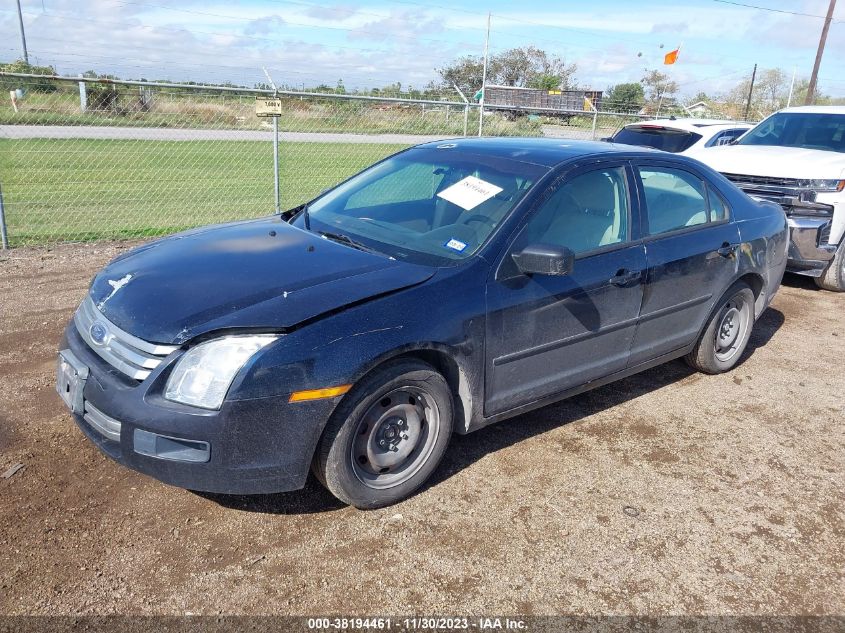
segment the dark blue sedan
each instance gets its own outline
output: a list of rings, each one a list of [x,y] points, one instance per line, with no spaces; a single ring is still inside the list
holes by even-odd
[[[301,489],[310,470],[342,501],[365,509],[387,505],[411,495],[435,470],[454,432],[465,433],[679,357],[704,373],[725,372],[739,363],[755,322],[777,291],[786,262],[788,228],[781,206],[747,197],[718,173],[689,158],[625,146],[532,139],[464,139],[416,146],[381,161],[309,203],[278,216],[198,229],[149,243],[115,259],[99,274],[63,336],[57,371],[57,388],[82,431],[106,454],[125,465],[179,487],[226,493],[262,493]]]

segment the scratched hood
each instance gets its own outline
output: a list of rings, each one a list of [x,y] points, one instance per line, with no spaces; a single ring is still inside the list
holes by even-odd
[[[322,238],[316,234],[293,227],[276,217],[193,230],[147,244],[115,259],[94,278],[89,294],[104,316],[123,330],[150,342],[180,344],[200,334],[227,328],[254,328],[287,329],[332,310],[425,281],[433,275],[435,269],[396,261],[381,255],[360,251]]]

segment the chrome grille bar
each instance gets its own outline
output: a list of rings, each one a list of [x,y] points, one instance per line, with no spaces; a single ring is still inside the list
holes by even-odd
[[[102,412],[85,400],[83,419],[87,422],[98,432],[110,440],[120,442],[121,423]]]
[[[167,355],[178,349],[178,346],[172,346],[149,343],[122,330],[105,318],[97,308],[89,295],[79,307],[74,318],[77,331],[89,347],[109,364],[129,377],[138,380],[145,380],[153,370],[157,368]],[[91,330],[95,322],[105,329],[105,335],[101,341],[93,338]]]

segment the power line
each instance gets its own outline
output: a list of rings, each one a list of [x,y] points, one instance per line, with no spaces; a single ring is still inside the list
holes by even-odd
[[[736,6],[745,8],[749,8],[757,10],[790,15],[796,16],[809,17],[821,19],[826,19],[826,15],[820,15],[774,8],[737,2],[730,0],[711,0],[717,3]],[[835,20],[834,22],[839,22],[841,21]]]

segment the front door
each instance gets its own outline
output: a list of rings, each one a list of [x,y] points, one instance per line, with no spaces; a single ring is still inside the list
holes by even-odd
[[[622,163],[572,172],[553,186],[510,245],[487,288],[488,311],[486,345],[485,415],[491,416],[567,390],[626,367],[643,294],[642,281],[645,271],[645,253],[631,217],[637,206],[630,193],[631,170]],[[560,276],[521,274],[510,255],[534,243],[569,247],[577,256],[571,274]]]
[[[641,162],[634,171],[640,179],[644,208],[642,215],[648,266],[645,294],[639,323],[631,355],[631,364],[635,365],[675,351],[695,341],[719,294],[725,291],[737,274],[740,236],[726,202],[697,175],[689,171],[655,163]]]

